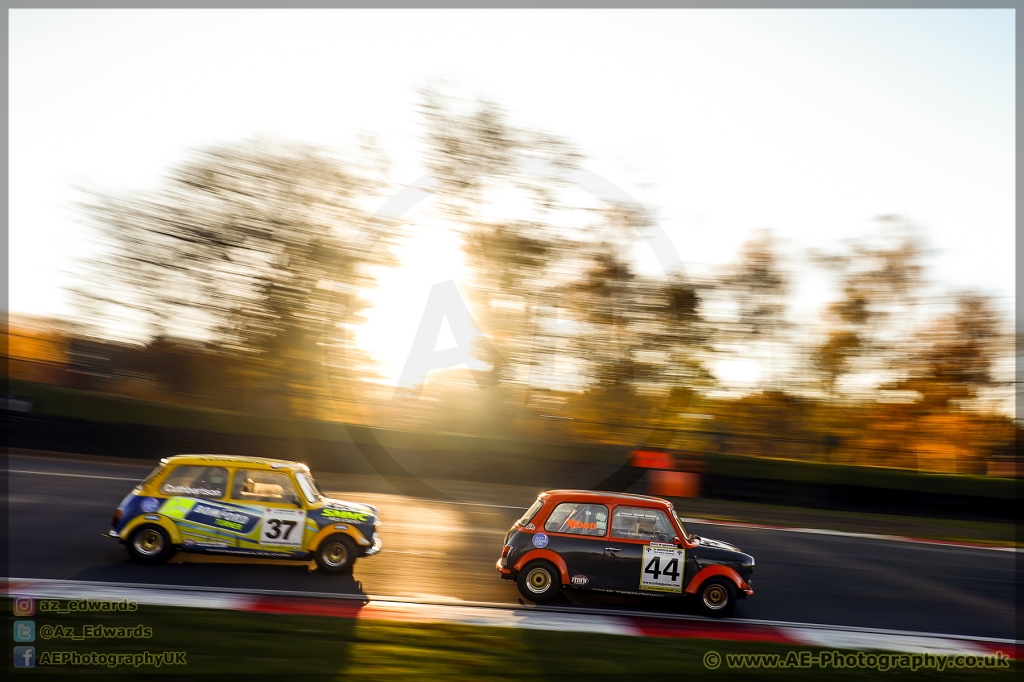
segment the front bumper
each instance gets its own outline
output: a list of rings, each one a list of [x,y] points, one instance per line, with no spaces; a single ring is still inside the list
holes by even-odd
[[[373,539],[372,545],[368,548],[364,552],[363,556],[372,556],[380,552],[382,548],[382,542],[380,538],[375,533]]]

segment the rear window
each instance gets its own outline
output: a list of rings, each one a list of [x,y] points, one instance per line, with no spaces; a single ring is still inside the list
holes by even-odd
[[[160,463],[139,485],[139,489],[145,488],[152,484],[166,469],[166,465]]]
[[[608,509],[605,505],[597,504],[587,504],[571,502],[558,504],[551,513],[544,525],[545,531],[592,536],[605,536],[607,528]]]
[[[538,512],[539,512],[543,505],[542,500],[538,498],[526,512],[516,523],[521,526],[526,526]]]

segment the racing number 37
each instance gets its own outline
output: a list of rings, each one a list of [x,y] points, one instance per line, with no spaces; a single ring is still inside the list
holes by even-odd
[[[265,536],[269,539],[276,539],[280,538],[287,542],[290,538],[291,534],[297,522],[290,520],[270,519],[267,523],[269,529],[265,532]],[[282,536],[281,529],[283,526],[285,529]]]
[[[682,589],[682,578],[685,555],[685,550],[674,547],[661,547],[648,545],[643,548],[640,586],[641,590],[681,593]]]
[[[305,523],[305,512],[298,510],[267,508],[264,513],[260,539],[261,544],[280,546],[301,547]]]

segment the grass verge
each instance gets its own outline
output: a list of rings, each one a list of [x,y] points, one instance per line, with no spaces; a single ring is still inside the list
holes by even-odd
[[[838,679],[939,679],[946,680],[1009,679],[1016,666],[994,670],[958,669],[879,670],[863,667],[799,666],[799,656],[821,656],[826,650],[788,645],[684,639],[630,637],[600,634],[435,624],[398,623],[325,617],[260,614],[142,605],[134,613],[64,614],[35,613],[36,661],[47,652],[140,654],[144,652],[185,652],[184,664],[157,666],[68,665],[11,671],[10,679],[24,678],[67,679],[75,677],[178,680],[215,676],[222,679],[353,679],[370,681],[435,680],[625,680],[677,677],[706,680],[761,679],[793,680]],[[149,637],[78,640],[53,638],[51,629],[60,626],[67,633],[82,634],[85,626],[149,627]],[[772,670],[750,667],[730,667],[729,656],[737,654],[777,655],[791,666]],[[705,663],[714,651],[722,662],[713,670]],[[12,649],[7,649],[7,666],[13,666]],[[12,614],[11,599],[5,599],[6,613]],[[12,632],[15,618],[9,615],[8,632]],[[50,639],[43,639],[44,626],[49,626]]]

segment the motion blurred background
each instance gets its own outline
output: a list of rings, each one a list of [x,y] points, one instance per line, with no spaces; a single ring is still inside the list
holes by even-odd
[[[192,450],[302,459],[318,471],[383,474],[399,491],[430,494],[423,481],[511,482],[544,488],[570,485],[882,511],[1013,519],[1011,479],[1019,473],[1014,398],[1014,16],[1012,10],[473,12],[439,11],[10,11],[10,308],[7,413],[13,448],[148,458]],[[596,177],[620,190],[618,200],[592,194],[582,177]]]

